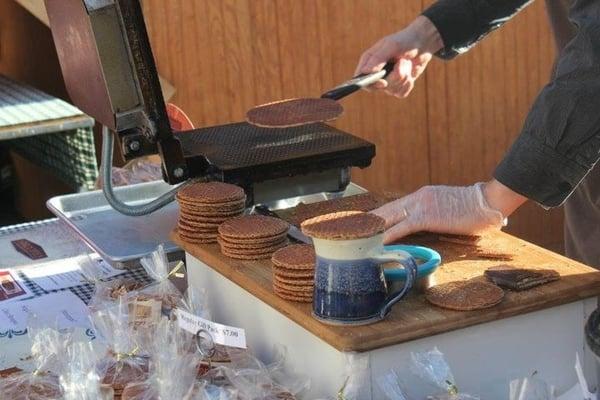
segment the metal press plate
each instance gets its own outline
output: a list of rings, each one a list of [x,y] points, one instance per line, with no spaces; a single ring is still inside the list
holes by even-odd
[[[125,264],[130,261],[138,259],[152,252],[158,244],[164,244],[166,252],[173,252],[180,249],[169,240],[169,235],[176,225],[178,217],[178,202],[173,202],[151,214],[139,217],[131,217],[120,214],[109,206],[101,190],[89,192],[65,195],[52,198],[47,202],[47,207],[60,219],[64,221],[95,251],[108,262],[114,265]],[[132,205],[145,203],[159,196],[169,190],[171,186],[161,181],[157,181],[115,188],[115,192],[118,198]]]

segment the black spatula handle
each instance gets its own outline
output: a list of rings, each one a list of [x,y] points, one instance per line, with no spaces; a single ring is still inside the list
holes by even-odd
[[[388,76],[392,71],[396,61],[389,61],[381,70],[373,73],[361,74],[347,81],[322,95],[321,98],[327,98],[335,100],[338,100],[351,94],[362,88],[370,85]]]

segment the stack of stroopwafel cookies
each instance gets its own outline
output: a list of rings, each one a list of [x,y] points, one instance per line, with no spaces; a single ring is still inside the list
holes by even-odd
[[[242,188],[235,185],[219,182],[203,182],[186,185],[176,194],[180,207],[180,215],[178,225],[178,231],[181,238],[189,243],[215,243],[218,235],[218,228],[220,224],[229,219],[238,217],[244,212],[246,196]]]
[[[314,283],[315,253],[313,246],[306,244],[294,244],[285,247],[275,252],[271,259],[273,266],[273,288],[275,293],[283,299],[300,302],[312,302]]]
[[[274,252],[288,243],[287,239],[288,223],[280,219],[272,217],[259,215],[249,215],[227,220],[218,227],[219,236],[218,241],[220,245],[222,254],[232,258],[247,260],[256,260],[269,258]]]

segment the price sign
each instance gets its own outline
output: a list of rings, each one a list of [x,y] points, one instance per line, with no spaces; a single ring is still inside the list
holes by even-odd
[[[245,330],[241,328],[233,327],[213,322],[179,309],[175,310],[179,327],[195,335],[200,330],[204,330],[210,333],[214,342],[221,345],[246,349],[246,341]]]

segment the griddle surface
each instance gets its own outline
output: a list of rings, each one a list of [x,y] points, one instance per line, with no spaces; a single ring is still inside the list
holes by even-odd
[[[244,122],[198,129],[193,131],[175,134],[181,142],[186,158],[202,154],[212,164],[223,170],[246,168],[277,164],[294,163],[302,160],[319,162],[331,159],[332,155],[345,157],[348,166],[367,166],[375,152],[374,144],[321,123],[281,129],[261,128]]]

